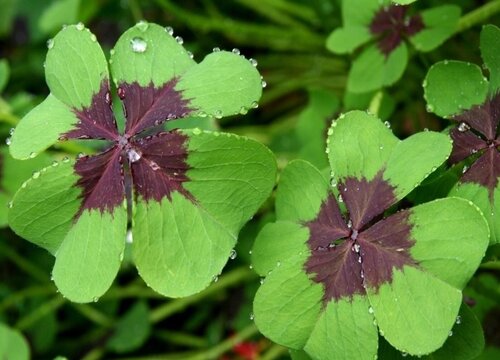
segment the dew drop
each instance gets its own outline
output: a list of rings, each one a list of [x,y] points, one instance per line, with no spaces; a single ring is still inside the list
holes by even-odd
[[[85,27],[83,23],[81,22],[80,22],[76,24],[76,29],[80,31],[84,30]]]
[[[12,135],[14,134],[15,130],[15,128],[11,128],[9,131],[9,135],[13,136]]]
[[[338,197],[338,201],[339,203],[343,203],[344,201],[342,195],[339,194]]]
[[[193,134],[198,135],[200,135],[202,131],[198,128],[195,128],[192,130]]]
[[[259,105],[258,104],[256,101],[254,101],[251,103],[251,107],[255,109],[258,108]]]
[[[368,308],[368,312],[371,314],[375,313],[374,312],[374,310],[371,306]]]
[[[237,55],[240,55],[240,50],[237,48],[233,48],[232,50],[232,54],[233,53]]]
[[[68,156],[64,156],[66,157],[63,157],[62,162],[64,163],[68,163],[70,160]]]
[[[143,32],[144,32],[148,29],[149,25],[146,21],[142,20],[140,21],[136,24],[136,26],[137,28]]]
[[[214,113],[214,117],[217,119],[221,119],[223,116],[223,114],[221,110],[216,110]]]
[[[80,159],[86,156],[86,154],[82,152],[81,152],[77,154],[77,159]]]
[[[91,33],[90,38],[92,42],[96,42],[97,40],[96,36],[93,34],[92,35]]]
[[[194,56],[192,52],[188,51],[187,52],[188,56],[192,59],[194,58]]]
[[[249,269],[253,269],[253,265],[251,263],[249,266]]]
[[[183,38],[179,36],[176,36],[175,39],[178,44],[182,45],[184,42]]]
[[[5,141],[6,145],[9,146],[11,145],[11,141],[12,142],[10,137],[7,137]]]
[[[278,267],[282,266],[281,265],[281,263],[279,260],[276,265]]]
[[[98,297],[94,297],[93,300],[93,302],[98,302],[99,298]]]
[[[215,284],[217,282],[219,278],[218,275],[214,275],[212,278],[212,280]]]
[[[128,160],[129,158],[130,163],[134,163],[141,159],[142,155],[142,154],[134,149],[129,149],[127,152]]]
[[[350,218],[347,224],[347,226],[350,230],[352,227],[352,221]]]
[[[457,325],[461,324],[462,320],[461,316],[459,314],[456,318],[455,322]]]
[[[353,250],[357,253],[359,254],[360,250],[360,245],[356,243],[353,245]]]
[[[174,33],[174,29],[170,26],[167,26],[166,28],[165,26],[165,30],[171,37]]]
[[[465,132],[469,130],[470,130],[470,126],[466,123],[465,122],[461,122],[458,127],[458,130],[461,132]]]
[[[252,313],[250,313],[249,318],[252,322],[254,319],[254,314]]]
[[[213,50],[213,52],[219,52],[222,50],[218,47],[214,47]]]
[[[133,243],[133,234],[131,230],[129,230],[131,229],[127,230],[126,237],[125,239],[126,243],[131,244]]]
[[[267,82],[263,80],[262,79],[261,84],[262,88],[266,88],[267,86]]]
[[[130,43],[132,51],[136,53],[144,53],[147,49],[147,42],[143,39],[139,37],[133,37],[135,38],[131,39]]]
[[[251,255],[252,255],[252,250],[249,250],[248,254]]]
[[[52,49],[54,45],[54,41],[53,39],[49,39],[46,44],[48,49]]]
[[[125,91],[122,87],[118,87],[118,88],[117,92],[120,99],[123,100],[125,97]]]
[[[246,115],[248,112],[248,108],[247,108],[243,106],[239,109],[241,110],[238,112],[242,115]]]
[[[429,104],[427,104],[426,107],[426,111],[429,112],[434,112],[434,108],[433,105]]]
[[[149,163],[149,167],[150,166],[152,170],[156,171],[160,169],[160,167],[156,162],[152,161]]]
[[[250,58],[249,61],[250,62],[252,66],[256,67],[258,64],[257,60],[256,60],[252,58]]]
[[[31,152],[29,155],[30,158],[33,158],[37,156],[37,153],[35,152]]]
[[[260,278],[260,283],[261,285],[264,284],[265,280],[265,278]]]
[[[465,165],[462,170],[463,175],[468,169],[468,166]]]
[[[337,185],[336,179],[334,178],[332,178],[330,183],[332,187],[336,187]]]
[[[444,64],[447,65],[448,65],[449,61],[448,60],[444,60]]]
[[[450,330],[448,334],[448,338],[449,337],[453,336],[453,331]]]
[[[9,201],[7,205],[8,208],[12,208],[13,206],[13,201]]]
[[[232,260],[236,259],[237,255],[237,253],[235,249],[232,249],[230,253],[229,258]]]
[[[52,162],[52,166],[55,167],[57,167],[59,164],[59,162],[55,160]]]
[[[391,127],[391,125],[389,121],[384,121],[384,125],[388,128],[390,129]]]
[[[409,354],[405,352],[401,352],[401,356],[404,357],[405,357]]]
[[[33,171],[32,178],[35,179],[39,178],[40,174],[40,173],[39,171],[35,171],[34,173]]]

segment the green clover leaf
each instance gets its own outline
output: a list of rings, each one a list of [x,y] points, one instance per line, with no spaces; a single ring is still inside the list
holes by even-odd
[[[110,71],[122,103],[126,121],[123,133],[119,132],[112,109],[107,61],[94,35],[81,24],[65,27],[49,43],[45,69],[50,95],[22,119],[12,136],[10,152],[17,159],[32,158],[56,142],[71,139],[98,139],[106,141],[105,150],[95,155],[78,157],[75,161],[68,159],[45,168],[25,183],[15,196],[9,214],[9,224],[16,233],[51,252],[56,258],[52,276],[60,292],[72,301],[82,302],[96,301],[111,285],[120,267],[127,237],[131,243],[133,259],[141,276],[150,287],[164,295],[174,297],[188,296],[204,289],[221,270],[235,245],[238,232],[270,194],[275,181],[276,164],[272,153],[260,143],[242,137],[197,129],[163,131],[164,122],[197,116],[221,117],[240,113],[254,107],[261,94],[261,77],[253,64],[241,55],[224,51],[214,52],[197,64],[181,45],[181,39],[172,37],[171,29],[141,21],[122,35],[111,52]]]
[[[309,163],[301,160],[292,161],[281,174],[276,197],[276,222],[267,224],[257,237],[252,254],[254,267],[258,273],[266,277],[254,300],[255,322],[262,333],[278,343],[296,350],[303,350],[314,359],[373,359],[377,352],[379,334],[399,351],[421,356],[430,353],[443,346],[456,320],[462,300],[461,291],[480,263],[488,243],[488,226],[480,211],[471,202],[458,198],[441,199],[396,212],[388,210],[409,193],[449,157],[452,145],[448,135],[432,132],[417,133],[401,142],[377,117],[360,111],[353,111],[339,117],[330,127],[327,150],[333,177],[330,183],[321,172]],[[335,198],[332,186],[337,189],[339,196]]]
[[[445,5],[426,10],[412,15],[408,14],[409,6],[405,5],[413,1],[401,1],[395,4],[388,0],[344,0],[342,4],[343,27],[333,31],[327,39],[326,45],[329,50],[338,54],[352,53],[356,49],[366,43],[371,42],[354,61],[348,78],[347,87],[349,92],[361,93],[376,90],[382,87],[391,85],[401,78],[408,61],[407,41],[411,43],[418,51],[429,51],[435,49],[454,33],[460,14],[460,8],[453,5]]]
[[[490,244],[500,243],[500,222],[497,217],[500,211],[500,136],[498,132],[500,127],[500,58],[496,50],[500,37],[500,29],[492,25],[486,25],[481,32],[480,45],[483,61],[490,74],[490,80],[484,77],[482,69],[474,64],[458,61],[443,61],[431,66],[423,85],[428,110],[452,121],[456,124],[450,131],[454,146],[449,161],[450,165],[466,162],[462,176],[451,191],[449,195],[462,197],[471,200],[481,209],[489,223],[491,235]]]

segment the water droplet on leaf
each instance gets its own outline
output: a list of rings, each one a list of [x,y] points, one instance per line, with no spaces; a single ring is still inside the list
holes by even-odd
[[[48,39],[46,45],[47,43],[47,48],[50,49],[52,49],[54,45],[54,40],[52,39]]]
[[[232,249],[230,253],[229,258],[232,260],[236,259],[237,255],[237,253],[235,249]]]
[[[461,324],[462,319],[460,315],[459,314],[456,318],[455,322],[457,325]]]
[[[31,152],[29,155],[30,158],[33,158],[37,156],[37,153],[35,152]]]
[[[202,131],[198,128],[195,128],[192,130],[193,134],[198,135],[200,135]]]
[[[128,158],[131,163],[134,163],[141,159],[142,155],[142,154],[134,149],[129,149],[127,152],[127,154]]]
[[[62,160],[63,163],[68,163],[70,160],[68,156],[65,156]]]
[[[262,88],[265,88],[267,86],[267,82],[263,80],[262,79],[261,84]]]
[[[374,312],[373,308],[371,306],[368,308],[368,312],[371,314],[375,313]]]
[[[254,319],[254,315],[255,314],[251,313],[250,312],[249,319],[253,321]]]
[[[255,68],[258,64],[257,60],[256,60],[252,58],[250,58],[249,61],[251,64],[251,66],[252,64]]]
[[[182,45],[184,42],[183,38],[179,36],[176,36],[175,39],[178,44]]]
[[[131,39],[130,43],[132,51],[136,53],[144,53],[147,49],[147,42],[143,39],[139,37],[133,37],[135,38]]]
[[[214,47],[213,50],[213,52],[219,52],[222,50],[218,47]]]
[[[12,208],[13,206],[13,201],[9,201],[7,205],[8,208]]]
[[[174,29],[170,26],[167,26],[166,28],[165,26],[165,30],[171,37],[174,33]]]
[[[144,32],[148,29],[149,25],[146,21],[142,20],[140,21],[136,24],[136,26],[137,28],[143,32]]]
[[[33,179],[37,179],[40,175],[40,172],[39,171],[35,171],[34,173],[33,171],[32,177]]]
[[[458,130],[461,132],[465,132],[469,130],[470,130],[470,126],[466,123],[465,122],[461,122],[458,127]]]
[[[240,50],[237,48],[233,48],[232,50],[232,54],[233,53],[237,55],[240,55]]]
[[[214,113],[214,117],[217,119],[221,119],[223,116],[223,114],[221,110],[216,110]]]
[[[11,141],[12,142],[10,137],[7,137],[5,141],[6,145],[9,146],[11,145]]]
[[[384,121],[384,125],[388,128],[390,129],[391,127],[391,125],[389,121]]]
[[[342,195],[339,194],[338,197],[338,201],[339,203],[343,203],[344,201]]]

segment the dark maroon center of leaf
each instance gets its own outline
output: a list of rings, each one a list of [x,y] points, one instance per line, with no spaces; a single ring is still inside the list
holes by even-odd
[[[397,48],[404,39],[413,36],[425,27],[422,19],[420,15],[407,16],[408,6],[392,5],[381,8],[375,15],[370,25],[370,30],[372,34],[378,37],[378,46],[382,53],[387,56],[395,49]]]
[[[135,194],[147,201],[160,201],[165,197],[171,200],[173,191],[177,191],[189,199],[194,200],[191,194],[183,187],[183,183],[188,180],[186,173],[189,168],[187,161],[188,152],[186,146],[188,137],[177,131],[163,132],[157,131],[156,135],[141,137],[140,133],[147,129],[156,127],[166,121],[187,116],[194,110],[189,107],[189,101],[182,98],[182,94],[174,89],[178,79],[173,79],[157,89],[152,83],[144,87],[135,82],[130,84],[124,83],[119,86],[118,94],[123,103],[126,120],[125,134],[119,135],[115,118],[112,111],[108,80],[103,81],[99,92],[94,95],[90,107],[74,111],[79,120],[76,128],[61,136],[62,140],[71,138],[86,139],[105,139],[113,143],[106,151],[96,155],[79,157],[75,165],[75,171],[80,177],[75,185],[82,188],[82,203],[76,217],[80,216],[84,210],[97,209],[111,213],[115,207],[120,206],[127,197],[125,183],[132,183]],[[129,165],[124,168],[125,159]],[[127,181],[126,176],[131,176],[131,180]]]
[[[323,203],[317,217],[306,224],[310,232],[308,243],[311,253],[305,265],[305,270],[315,282],[322,284],[324,288],[323,303],[344,298],[352,299],[353,295],[365,295],[367,287],[376,291],[383,284],[391,281],[393,269],[401,269],[405,265],[417,265],[416,261],[411,258],[409,250],[415,242],[411,239],[411,226],[409,222],[410,210],[401,211],[384,219],[380,219],[386,209],[397,201],[392,186],[382,179],[381,171],[372,180],[348,178],[338,187],[348,210],[346,218],[343,217],[337,203],[332,195]]]
[[[464,174],[460,180],[463,183],[469,182],[478,184],[487,188],[489,192],[490,201],[493,201],[493,196],[494,190],[498,184],[500,175],[500,92],[486,100],[484,104],[478,105],[454,117],[453,120],[459,124],[451,132],[451,136],[453,140],[453,149],[449,161],[451,164],[455,164],[471,156],[478,156],[469,168],[464,171]]]

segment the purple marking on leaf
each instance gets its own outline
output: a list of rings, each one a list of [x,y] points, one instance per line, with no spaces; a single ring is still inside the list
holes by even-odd
[[[359,179],[352,177],[346,178],[343,183],[339,183],[338,188],[349,212],[349,216],[352,221],[353,228],[360,230],[373,219],[384,212],[388,208],[397,201],[394,192],[394,187],[390,185],[387,181],[383,180],[383,170],[380,170],[371,181],[367,181],[365,178]]]
[[[451,129],[450,135],[453,141],[453,147],[452,152],[448,160],[449,164],[455,164],[467,158],[472,154],[477,152],[487,147],[487,145],[485,141],[471,131],[469,130],[465,131],[461,131],[457,128]]]
[[[394,269],[402,269],[404,265],[409,265],[416,266],[417,262],[410,256],[410,250],[415,242],[411,237],[411,231],[412,227],[409,222],[410,210],[405,210],[392,215],[375,224],[359,235],[358,238],[362,260],[362,264],[365,276],[365,284],[376,291],[382,284],[391,281]]]
[[[182,99],[182,92],[177,91],[174,86],[178,83],[178,78],[174,78],[157,89],[151,82],[148,86],[140,86],[137,82],[120,84],[118,91],[123,100],[126,117],[126,133],[130,136],[140,133],[147,128],[159,125],[166,121],[184,117],[195,111],[189,105],[189,100]]]
[[[494,191],[499,181],[500,175],[500,152],[495,147],[491,147],[484,152],[470,167],[465,173],[460,180],[460,182],[465,183],[469,182],[472,183],[476,183],[487,188],[489,192],[490,201],[493,201]]]
[[[460,123],[464,122],[484,136],[486,140],[491,140],[495,139],[500,120],[500,93],[498,93],[492,97],[487,99],[484,104],[477,105],[466,111],[452,118],[455,122]]]
[[[312,280],[323,285],[324,290],[323,305],[332,300],[337,301],[342,298],[352,299],[355,294],[363,295],[367,286],[376,290],[383,284],[392,281],[392,270],[402,268],[405,264],[414,266],[418,263],[411,258],[409,250],[415,242],[411,239],[411,226],[408,221],[410,214],[409,210],[400,212],[369,226],[370,222],[396,202],[394,188],[382,179],[382,169],[372,180],[348,178],[339,187],[350,212],[350,219],[347,225],[332,195],[321,205],[317,218],[304,224],[309,228],[308,246],[311,252],[304,266],[304,270],[311,276]]]
[[[500,173],[500,137],[498,134],[500,122],[500,93],[488,98],[482,105],[477,105],[453,118],[459,125],[451,131],[451,136],[453,140],[453,147],[452,154],[449,160],[452,164],[461,161],[474,154],[482,152],[478,158],[465,173],[459,181],[463,183],[469,182],[478,184],[488,189],[490,201],[493,201],[494,190],[499,181]]]
[[[330,194],[327,199],[322,205],[319,213],[316,219],[310,221],[305,224],[310,229],[310,239],[308,243],[311,250],[323,249],[327,249],[330,245],[332,241],[349,236],[350,230],[346,224],[346,222],[342,216],[338,205],[333,196]]]
[[[66,133],[61,135],[60,139],[78,138],[83,139],[105,139],[113,141],[117,139],[119,135],[116,124],[116,120],[112,111],[109,99],[109,83],[107,79],[105,79],[101,82],[101,86],[99,92],[93,95],[90,107],[79,110],[75,109],[73,111],[76,115],[79,121],[76,125],[76,128]]]
[[[140,158],[136,161],[131,163],[131,169],[134,187],[136,194],[141,196],[146,201],[152,200],[160,202],[166,196],[170,201],[172,192],[177,191],[184,195],[188,199],[193,200],[194,198],[183,186],[184,182],[189,180],[186,174],[190,167],[187,163],[188,152],[186,146],[187,136],[177,131],[172,131],[158,134],[154,136],[141,139],[132,144],[140,154]]]
[[[382,53],[387,56],[400,45],[404,38],[413,36],[425,27],[421,16],[417,14],[410,17],[406,16],[408,6],[394,5],[383,7],[376,13],[370,25],[370,30],[372,34],[379,37],[378,42],[378,46]]]
[[[84,210],[98,209],[102,212],[106,211],[111,213],[115,207],[121,205],[125,197],[122,162],[121,155],[118,147],[114,146],[106,151],[97,155],[78,158],[75,164],[75,171],[80,177],[75,185],[83,189],[81,196],[83,200],[76,217],[80,216]]]

